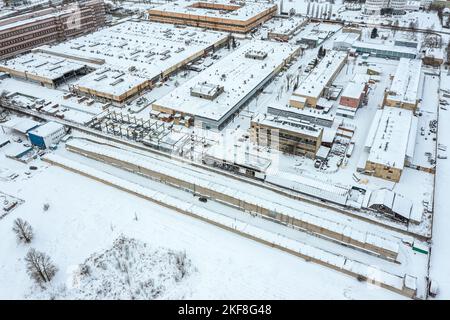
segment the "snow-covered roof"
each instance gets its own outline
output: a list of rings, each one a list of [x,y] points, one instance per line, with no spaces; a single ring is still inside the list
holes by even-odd
[[[35,135],[43,137],[46,137],[54,133],[59,131],[65,127],[61,124],[53,121],[50,121],[34,129],[29,132]]]
[[[109,67],[110,66],[105,66],[81,78],[74,83],[74,87],[83,88],[86,90],[94,90],[106,94],[117,96],[124,94],[135,87],[145,85],[148,80],[142,77]]]
[[[15,130],[19,132],[24,134],[28,132],[30,130],[38,126],[40,123],[31,119],[25,118],[14,118],[0,124],[2,127]]]
[[[339,44],[343,43],[351,45],[360,38],[360,35],[356,33],[350,33],[346,32],[348,33],[340,33],[336,38],[334,41],[334,44]]]
[[[309,122],[290,117],[274,116],[270,115],[258,114],[251,121],[267,126],[278,129],[292,132],[312,137],[319,137],[323,131],[323,127],[318,127],[309,123]]]
[[[363,83],[355,82],[348,82],[341,96],[342,97],[350,98],[355,99],[359,99],[361,96],[364,90],[365,86]]]
[[[393,52],[411,55],[412,56],[416,56],[417,54],[417,50],[412,48],[401,46],[389,45],[391,44],[376,43],[357,41],[355,41],[352,46],[354,48],[362,48],[370,50],[378,51]]]
[[[295,16],[287,18],[273,18],[269,20],[263,24],[262,28],[265,29],[270,33],[274,33],[284,35],[290,35],[294,32],[304,24],[306,20],[304,17]]]
[[[410,103],[415,103],[418,98],[419,91],[419,87],[421,71],[422,61],[417,59],[413,59],[401,58],[399,63],[391,85],[389,90],[389,94],[388,98],[392,100],[397,100],[401,102]]]
[[[264,41],[252,41],[243,45],[230,54],[160,99],[156,101],[153,105],[158,106],[210,120],[218,121],[225,117],[231,110],[249,96],[254,89],[264,81],[273,75],[274,70],[280,67],[284,62],[295,54],[299,48],[290,44]],[[224,87],[224,92],[213,100],[202,99],[191,95],[189,90],[199,83],[207,81]],[[262,60],[247,58],[246,53],[250,50],[267,52],[267,57]]]
[[[0,64],[0,71],[4,71],[8,73],[16,71],[21,73],[33,75],[51,80],[55,80],[63,76],[68,73],[80,70],[80,69],[84,68],[84,65],[72,60],[53,56],[48,54],[40,53],[31,53],[19,56],[13,59],[7,60]]]
[[[368,161],[375,163],[382,164],[386,166],[399,169],[403,169],[404,166],[413,115],[412,111],[404,109],[392,107],[385,107],[382,112],[369,154]],[[366,141],[366,145],[371,143],[370,141]],[[372,133],[372,127],[371,129],[368,138]],[[374,120],[375,122],[377,119],[377,115]]]
[[[104,63],[109,67],[137,75],[149,79],[153,79],[161,74],[172,70],[176,66],[202,54],[204,50],[227,39],[227,33],[212,31],[189,27],[180,28],[169,24],[156,23],[145,21],[126,21],[77,38],[51,46],[47,45],[39,48],[45,52],[87,62],[91,61],[93,66]]]
[[[316,157],[325,159],[326,158],[327,158],[329,153],[331,149],[329,147],[321,146],[320,146],[316,154]]]
[[[271,113],[275,115],[280,114],[284,112],[288,112],[291,114],[295,114],[299,116],[301,118],[302,116],[320,119],[322,120],[334,122],[334,116],[331,114],[326,114],[319,110],[311,108],[306,108],[302,109],[294,107],[292,107],[288,105],[278,105],[273,107],[271,105],[269,113]],[[301,98],[305,99],[306,98],[300,97],[292,96],[292,98]]]
[[[268,175],[265,180],[274,184],[292,189],[302,193],[317,197],[318,198],[323,199],[344,205],[346,204],[349,195],[350,187],[331,184],[331,183],[298,175],[295,176],[295,181],[279,171],[276,175]]]
[[[411,200],[406,198],[402,195],[396,193],[395,196],[392,208],[393,212],[409,220],[412,209],[413,204]]]
[[[312,71],[300,84],[298,88],[294,91],[293,95],[313,97],[319,97],[321,94],[325,86],[329,85],[329,83],[346,58],[347,57],[346,53],[334,51],[328,51],[326,55],[320,62]]]
[[[158,11],[162,12],[173,13],[174,16],[182,14],[194,16],[201,19],[210,18],[216,18],[232,20],[246,21],[261,14],[266,10],[273,7],[275,5],[263,2],[238,2],[223,0],[180,0],[182,1],[170,2],[156,7],[150,10],[150,14],[157,14]],[[207,8],[204,4],[211,4],[221,6],[224,10],[220,10],[211,8]]]

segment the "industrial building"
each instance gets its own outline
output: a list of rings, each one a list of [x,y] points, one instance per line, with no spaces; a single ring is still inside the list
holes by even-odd
[[[346,51],[350,50],[355,42],[359,40],[361,36],[359,33],[348,32],[344,33],[344,32],[337,36],[333,43],[333,49],[336,50]]]
[[[413,202],[409,199],[399,194],[388,189],[378,189],[376,190],[368,190],[363,203],[363,207],[367,207],[368,208],[387,215],[393,216],[401,220],[408,221],[418,224],[422,221],[421,216],[422,211],[418,210],[413,210]]]
[[[360,82],[356,82],[350,81],[346,86],[341,96],[339,101],[340,105],[349,107],[357,109],[358,108],[362,105],[364,99],[366,87],[366,84]]]
[[[294,118],[310,122],[310,123],[326,127],[332,127],[335,118],[332,114],[328,113],[324,113],[320,110],[314,109],[301,109],[289,106],[279,105],[281,106],[268,106],[268,113],[275,116],[280,116],[288,118]]]
[[[246,33],[259,26],[274,16],[277,12],[277,5],[260,2],[239,2],[223,0],[210,1],[204,0],[200,1],[196,0],[182,0],[184,1],[171,2],[156,7],[149,10],[148,14],[151,21],[180,25],[187,25],[204,28],[239,33]]]
[[[253,41],[242,46],[215,64],[152,104],[152,109],[158,111],[170,114],[180,113],[181,115],[194,117],[196,126],[208,129],[221,130],[258,90],[262,88],[271,80],[293,59],[299,55],[300,48],[289,44],[275,42]]]
[[[66,82],[66,80],[76,75],[83,75],[87,73],[89,69],[87,66],[76,61],[37,52],[23,55],[0,63],[0,71],[10,74],[13,77],[35,82],[43,86],[54,88],[60,84]]]
[[[204,31],[197,28],[186,27],[181,28],[166,24],[152,23],[145,21],[127,21],[63,43],[52,46],[44,46],[36,49],[38,52],[73,60],[87,65],[98,70],[82,78],[73,84],[72,90],[78,93],[85,94],[121,106],[125,101],[146,89],[154,86],[158,81],[163,80],[183,67],[228,43],[229,35],[215,31]]]
[[[65,40],[86,33],[92,32],[105,24],[105,5],[103,0],[92,0],[55,7],[51,7],[44,9],[21,14],[0,20],[0,59],[8,58],[41,45]]]
[[[120,104],[128,99],[137,95],[146,89],[150,88],[150,81],[145,78],[130,74],[120,70],[105,67],[97,70],[83,77],[73,85],[72,90],[76,92],[103,99]]]
[[[286,153],[314,158],[321,145],[321,141],[323,132],[323,128],[314,125],[304,121],[290,118],[286,118],[278,116],[269,116],[262,114],[258,114],[251,122],[250,136],[252,141],[259,145],[276,149]]]
[[[66,133],[64,125],[54,122],[50,121],[28,132],[28,136],[30,141],[33,145],[38,147],[42,149],[45,149],[50,147],[54,144],[58,143],[61,139]]]
[[[32,130],[40,125],[40,123],[34,120],[27,118],[14,118],[0,124],[1,128],[7,129],[14,133],[18,133],[20,135],[25,135],[31,130]]]
[[[306,24],[307,21],[308,20],[302,17],[295,16],[287,18],[275,18],[271,19],[264,24],[261,29],[262,39],[269,39],[286,42],[290,39]]]
[[[397,107],[412,110],[416,110],[421,95],[420,92],[420,81],[422,61],[418,59],[412,59],[401,58],[391,84],[390,88],[385,91],[385,95],[384,104],[391,107]]]
[[[386,108],[377,110],[366,140],[365,149],[368,153],[367,159],[365,163],[365,173],[391,181],[399,182],[404,166],[413,156],[414,152],[417,127],[417,118],[413,115],[412,111],[393,107]]]
[[[290,105],[297,108],[304,108],[305,106],[309,106],[315,108],[320,97],[326,93],[326,89],[330,86],[345,64],[347,60],[347,54],[342,52],[334,51],[328,51],[325,57],[320,62],[300,84],[298,88],[294,91],[290,101]],[[299,100],[298,97],[303,98]]]
[[[400,58],[404,58],[415,59],[417,55],[417,49],[401,46],[389,45],[381,43],[372,43],[359,41],[355,41],[351,47],[356,50],[357,53],[362,54],[369,54],[375,57],[384,58],[394,59],[399,60]]]

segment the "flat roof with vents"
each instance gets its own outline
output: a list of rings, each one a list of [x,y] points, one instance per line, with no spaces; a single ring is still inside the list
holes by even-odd
[[[70,73],[78,71],[86,67],[85,65],[73,60],[42,53],[29,53],[0,63],[0,71],[8,73],[14,76],[48,83],[52,83]]]
[[[273,78],[290,59],[299,54],[300,47],[289,44],[254,40],[240,47],[230,54],[154,103],[152,108],[167,112],[175,112],[195,116],[196,120],[208,122],[211,126],[218,127],[241,106],[260,88]],[[198,87],[199,83],[205,82],[224,87],[224,92],[212,101],[191,95],[191,88]],[[263,50],[269,53],[265,60],[245,58],[246,53],[251,49],[256,51]]]
[[[134,75],[115,69],[108,67],[97,69],[97,70],[81,78],[74,84],[74,88],[79,91],[101,97],[108,98],[112,100],[122,101],[123,95],[131,95],[135,93],[134,91],[139,91],[149,86],[149,81],[145,78]]]
[[[114,69],[121,69],[127,71],[131,68],[137,73],[148,79],[153,79],[161,75],[165,76],[175,71],[190,62],[202,56],[206,50],[225,44],[228,39],[228,35],[222,32],[203,30],[198,28],[188,27],[181,28],[173,25],[132,20],[123,22],[118,24],[59,44],[42,46],[38,50],[57,56],[61,56],[98,65],[107,65]]]
[[[414,117],[412,111],[400,108],[392,107],[386,107],[383,109],[378,110],[371,127],[369,133],[366,143],[366,147],[371,149],[367,161],[374,163],[381,164],[392,168],[403,169],[407,152],[409,140],[414,138],[416,133],[411,131],[413,119]]]
[[[170,2],[149,10],[150,18],[159,13],[169,13],[177,17],[187,15],[200,19],[217,18],[225,20],[230,20],[245,21],[263,14],[268,9],[272,8],[277,5],[261,2],[244,2],[221,0],[191,0],[180,0],[182,1]]]
[[[319,63],[311,72],[300,84],[298,88],[294,91],[293,95],[308,97],[319,98],[321,95],[325,87],[329,85],[332,80],[336,75],[342,67],[343,64],[347,57],[346,53],[335,51],[329,51],[326,55]]]

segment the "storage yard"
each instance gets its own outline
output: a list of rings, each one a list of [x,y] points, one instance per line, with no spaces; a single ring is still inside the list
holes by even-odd
[[[0,241],[0,252],[9,252],[16,261],[0,263],[0,282],[13,286],[12,297],[64,297],[67,292],[57,286],[66,280],[61,271],[48,289],[26,289],[27,275],[12,244],[11,224],[17,217],[26,217],[35,229],[38,243],[52,254],[61,268],[78,265],[121,233],[187,251],[199,270],[181,286],[182,295],[191,298],[234,298],[235,286],[243,284],[241,297],[280,298],[418,299],[449,298],[450,287],[441,265],[448,266],[445,209],[449,206],[445,194],[448,133],[443,124],[450,101],[448,70],[426,54],[442,47],[427,44],[425,33],[380,27],[375,38],[372,27],[329,20],[343,13],[321,3],[305,11],[286,1],[281,9],[278,2],[191,1],[185,0],[139,7],[140,17],[113,18],[106,26],[71,39],[35,47],[0,62],[0,198],[4,207],[0,214],[0,230],[5,230],[6,241]],[[277,280],[269,279],[267,284],[260,284],[260,277],[269,277],[273,270],[280,270]],[[328,18],[321,22],[314,12],[318,7]],[[62,229],[51,234],[50,220]],[[8,292],[0,289],[0,297],[10,297]],[[87,245],[98,234],[98,243]],[[70,236],[78,243],[72,250]],[[213,268],[225,276],[220,280]],[[450,37],[441,33],[444,44]],[[211,291],[217,286],[222,288],[215,294]]]

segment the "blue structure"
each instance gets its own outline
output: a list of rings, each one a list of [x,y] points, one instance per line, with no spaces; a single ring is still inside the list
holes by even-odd
[[[30,142],[34,145],[42,149],[45,149],[46,147],[45,142],[43,137],[35,134],[31,132],[28,133],[28,134]]]

